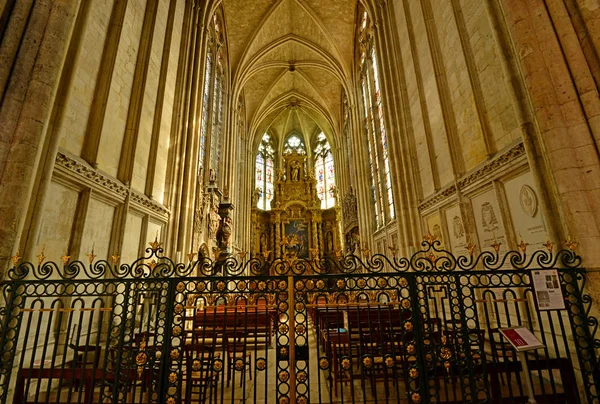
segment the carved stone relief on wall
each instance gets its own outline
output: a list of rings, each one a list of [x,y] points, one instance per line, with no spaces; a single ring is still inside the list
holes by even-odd
[[[496,242],[501,244],[499,252],[502,253],[508,251],[507,239],[503,219],[495,194],[493,189],[472,199],[472,203],[475,219],[480,247],[482,251],[494,251],[492,245]]]
[[[515,234],[519,239],[515,241],[519,244],[521,236],[525,242],[530,244],[530,249],[542,249],[547,237],[546,233],[546,229],[540,209],[538,207],[538,198],[533,181],[533,175],[529,172],[510,180],[505,183],[505,191],[511,216]]]
[[[446,223],[448,231],[450,246],[453,253],[457,255],[463,255],[466,251],[467,241],[467,233],[460,210],[459,206],[455,205],[445,211]]]
[[[428,232],[434,236],[441,243],[440,248],[445,248],[445,242],[442,227],[441,218],[439,214],[435,214],[428,217],[426,220]]]
[[[353,227],[358,224],[357,199],[351,186],[348,193],[344,197],[342,203],[342,211],[343,227],[345,232],[346,232]]]

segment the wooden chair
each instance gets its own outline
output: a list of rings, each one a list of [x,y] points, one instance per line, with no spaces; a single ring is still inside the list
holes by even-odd
[[[74,360],[64,365],[73,369],[83,369],[87,368],[98,369],[102,350],[101,346],[91,345],[76,345],[69,344],[69,348],[73,349],[75,353]],[[79,390],[81,386],[81,380],[72,380],[72,386],[75,391]]]
[[[228,387],[233,377],[233,372],[237,371],[241,371],[240,386],[242,386],[245,379],[246,368],[248,368],[249,377],[252,381],[252,349],[247,346],[245,334],[243,331],[239,331],[231,334],[227,340],[227,387]]]
[[[183,348],[183,353],[185,368],[184,375],[184,379],[186,383],[184,403],[192,403],[192,397],[197,396],[196,402],[204,403],[211,393],[215,403],[217,398],[218,372],[213,371],[214,361],[218,356],[215,352],[214,347],[192,341],[190,344],[186,344]]]
[[[323,330],[326,355],[330,358],[330,375],[332,386],[334,389],[334,394],[337,398],[338,392],[338,383],[342,383],[347,384],[351,379],[349,372],[352,369],[343,369],[342,362],[343,357],[351,358],[351,350],[348,332],[344,329],[332,329],[330,330]],[[350,363],[350,367],[352,367],[352,363]]]

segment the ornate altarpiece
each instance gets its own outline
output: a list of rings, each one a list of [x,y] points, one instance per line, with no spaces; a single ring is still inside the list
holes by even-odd
[[[253,232],[252,237],[252,254],[268,260],[281,257],[283,251],[282,244],[289,250],[292,245],[298,257],[311,258],[317,255],[333,255],[336,251],[340,252],[342,247],[341,226],[341,209],[336,201],[336,207],[325,210],[321,209],[321,202],[317,195],[316,180],[311,170],[307,170],[306,155],[295,152],[284,155],[284,169],[278,169],[274,185],[274,196],[271,202],[271,211],[264,211],[257,209],[258,194],[253,198],[252,213]]]

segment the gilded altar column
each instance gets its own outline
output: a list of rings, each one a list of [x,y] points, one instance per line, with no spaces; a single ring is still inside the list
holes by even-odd
[[[318,216],[314,211],[311,218],[312,234],[312,248],[319,248],[319,253],[321,253],[322,249],[319,244],[319,240],[318,233],[319,229],[318,222]]]
[[[336,217],[336,221],[335,225],[337,234],[337,243],[334,243],[334,250],[338,250],[345,251],[345,247],[344,243],[345,243],[343,231],[342,226],[343,216],[341,207],[338,202],[335,207]]]
[[[312,222],[311,220],[312,230],[312,243],[311,243],[313,247],[311,248],[318,248],[317,226],[317,223],[313,216]]]
[[[324,244],[323,229],[322,220],[319,219],[317,229],[318,227],[318,232],[319,248],[321,252],[321,254],[324,254]]]
[[[275,242],[274,249],[275,253],[274,257],[279,259],[281,252],[280,242],[281,240],[281,214],[280,212],[276,212],[275,217]]]
[[[257,213],[255,208],[251,208],[251,222],[255,225],[251,226],[251,230],[252,228],[251,235],[251,243],[253,254],[254,256],[258,256],[260,253],[261,238],[260,237],[260,225],[258,221]]]

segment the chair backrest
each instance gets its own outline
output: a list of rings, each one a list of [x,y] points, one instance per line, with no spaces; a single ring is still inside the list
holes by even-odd
[[[212,368],[212,362],[215,357],[215,349],[213,346],[192,341],[192,342],[183,346],[183,356],[187,366],[193,370],[198,372],[201,368],[205,370]],[[196,361],[199,361],[200,365],[195,365]]]
[[[85,345],[81,346],[70,346],[75,352],[75,359],[74,363],[76,367],[85,367],[85,365],[92,365],[96,368],[98,368],[102,350],[102,347],[94,345]]]
[[[252,348],[247,346],[246,336],[246,332],[243,330],[237,330],[234,332],[232,331],[228,333],[226,340],[227,346],[227,352],[238,352],[236,353],[245,352]]]
[[[508,341],[505,341],[499,329],[497,328],[489,328],[488,331],[489,341],[493,360],[495,361],[501,357],[503,358],[516,356],[516,352],[512,346]]]

